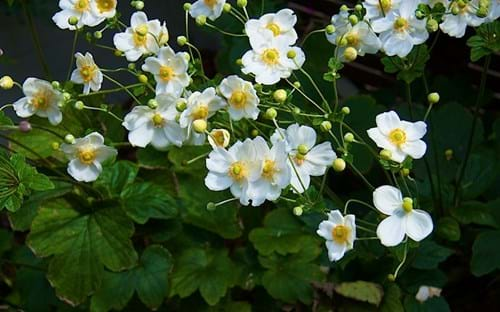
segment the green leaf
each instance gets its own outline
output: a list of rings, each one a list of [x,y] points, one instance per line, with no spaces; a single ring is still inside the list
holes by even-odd
[[[463,192],[463,199],[473,199],[486,192],[496,178],[496,161],[494,153],[482,153],[480,154],[473,154],[471,155],[466,167],[461,185]]]
[[[263,228],[255,228],[250,232],[249,237],[255,248],[263,255],[269,255],[274,252],[284,255],[288,253],[296,253],[302,248],[304,241],[308,239],[303,230],[300,221],[288,209],[282,208],[271,211],[271,212],[266,215]]]
[[[159,245],[150,245],[143,253],[139,261],[138,265],[131,270],[117,273],[111,272],[105,272],[101,288],[93,296],[91,302],[91,311],[97,311],[122,310],[130,300],[136,290],[141,301],[152,310],[157,309],[162,303],[167,293],[169,284],[168,277],[173,265],[172,257],[166,249]]]
[[[430,57],[428,50],[427,45],[423,44],[415,47],[413,49],[405,58],[401,58],[397,56],[387,56],[382,58],[381,61],[384,66],[384,71],[388,73],[397,73],[397,79],[403,81],[408,84],[412,83],[416,79],[422,76],[424,72],[425,66]]]
[[[383,288],[379,285],[371,282],[361,281],[354,282],[347,282],[341,283],[335,287],[335,291],[342,296],[360,301],[369,303],[374,305],[379,306],[382,301],[384,294]]]
[[[446,260],[449,256],[453,254],[453,250],[441,246],[431,241],[423,241],[417,251],[417,253],[412,265],[416,268],[421,269],[436,269],[440,263]]]
[[[496,53],[500,51],[500,40],[497,35],[500,34],[500,23],[497,19],[496,21],[489,23],[482,24],[481,26],[476,28],[476,35],[469,38],[467,44],[471,49],[471,61],[475,62],[482,58],[482,57]]]
[[[401,300],[402,294],[400,289],[398,285],[394,283],[390,283],[385,289],[383,298],[382,302],[380,306],[380,312],[404,312],[404,308]]]
[[[198,175],[202,172],[206,172],[205,157],[204,157],[192,163],[186,163],[196,158],[209,152],[210,152],[210,148],[206,146],[183,146],[182,148],[174,147],[171,148],[168,154],[168,159],[173,163],[175,172],[184,173],[188,173]]]
[[[32,225],[31,233],[28,235],[27,242],[37,256],[42,257],[54,256],[50,261],[48,273],[48,279],[54,287],[58,296],[71,304],[75,305],[83,302],[88,295],[98,289],[101,283],[104,266],[113,271],[120,271],[131,267],[137,263],[137,255],[132,245],[130,238],[134,231],[133,223],[126,216],[121,209],[111,202],[96,203],[89,212],[76,210],[67,202],[62,200],[56,200],[45,204],[40,210]]]
[[[439,236],[450,241],[457,241],[460,239],[461,233],[460,226],[456,220],[454,218],[450,217],[444,217],[438,220],[436,232]]]
[[[169,167],[170,162],[169,161],[166,152],[159,151],[152,147],[147,147],[138,150],[137,153],[138,162],[143,166],[154,168],[157,167],[165,168]]]
[[[460,223],[465,224],[471,224],[486,225],[494,227],[497,227],[498,225],[494,217],[491,213],[490,209],[491,209],[488,205],[481,202],[475,201],[469,201],[462,203],[459,207],[451,209],[451,215],[457,219]]]
[[[500,269],[500,249],[497,247],[500,246],[500,231],[487,231],[479,234],[474,243],[472,249],[471,272],[476,276],[482,276],[486,274],[490,273],[497,269]]]
[[[443,297],[437,297],[429,298],[426,302],[421,303],[416,300],[414,296],[407,296],[404,301],[405,311],[412,312],[426,312],[430,311],[435,312],[447,312],[451,311],[449,305]]]
[[[94,184],[96,186],[107,191],[110,197],[118,197],[124,188],[128,185],[133,183],[138,173],[139,169],[137,165],[131,162],[125,161],[118,161],[109,167],[105,167],[102,173],[99,178]]]
[[[12,120],[7,116],[6,117],[5,112],[0,110],[0,125],[7,126],[12,126],[13,124]]]
[[[177,214],[177,203],[173,198],[162,190],[162,188],[151,183],[134,183],[125,187],[121,193],[122,206],[125,212],[136,222],[140,224],[146,223],[150,218],[163,219],[167,219],[174,218]]]
[[[234,273],[235,266],[228,256],[226,249],[220,250],[193,248],[183,251],[176,260],[171,279],[172,283],[172,290],[171,295],[178,295],[182,298],[186,298],[192,294],[198,289],[201,295],[209,305],[216,305],[226,294],[228,288],[234,285],[235,278]]]

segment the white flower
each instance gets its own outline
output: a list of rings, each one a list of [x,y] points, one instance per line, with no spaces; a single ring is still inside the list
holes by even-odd
[[[152,73],[154,75],[156,82],[156,95],[161,94],[170,93],[180,97],[185,87],[189,86],[190,80],[188,73],[187,75],[188,64],[185,51],[176,53],[169,47],[162,47],[159,51],[157,57],[149,57],[145,60],[145,64],[141,67],[144,71]]]
[[[333,150],[330,142],[326,142],[316,145],[317,135],[313,128],[306,126],[300,126],[297,124],[292,124],[284,131],[280,129],[275,132],[270,140],[275,144],[283,139],[282,136],[284,136],[284,140],[287,145],[287,150],[293,162],[288,162],[292,173],[291,180],[291,184],[296,192],[301,193],[308,189],[310,182],[310,176],[321,176],[325,174],[327,168],[337,157]]]
[[[90,182],[95,181],[102,171],[102,167],[101,163],[108,159],[117,155],[116,149],[104,145],[104,138],[98,132],[94,132],[84,137],[76,139],[73,144],[62,144],[61,148],[62,150],[70,160],[67,171],[76,181]]]
[[[437,297],[441,296],[442,289],[434,287],[428,286],[420,286],[418,291],[415,297],[415,299],[421,303],[422,303],[433,297]]]
[[[60,29],[67,29],[74,30],[77,28],[81,28],[84,26],[88,26],[92,27],[97,25],[104,21],[105,17],[96,15],[97,12],[92,9],[93,5],[94,0],[59,0],[59,7],[63,10],[56,13],[52,18],[52,19]],[[74,17],[78,18],[78,22],[76,26],[70,25],[68,21],[70,17]],[[105,2],[103,1],[96,1],[99,2]],[[116,2],[115,5],[116,8]]]
[[[271,32],[263,32],[260,37],[256,37],[251,42],[252,50],[247,51],[242,58],[243,67],[242,72],[246,74],[254,74],[256,82],[266,85],[272,85],[277,83],[283,78],[287,78],[291,76],[293,70],[299,69],[305,61],[305,56],[302,50],[297,47],[290,47],[286,41],[279,37],[274,37]],[[287,55],[292,50],[296,55],[295,59],[290,59]]]
[[[382,43],[382,48],[387,55],[392,56],[396,55],[400,57],[404,57],[408,55],[412,49],[414,45],[418,45],[423,43],[428,39],[429,35],[426,29],[426,20],[419,20],[415,17],[415,13],[418,3],[416,0],[406,0],[401,2],[399,9],[392,11],[384,17],[373,21],[372,27],[375,32],[380,33],[380,39]]]
[[[478,17],[476,13],[478,8],[479,0],[471,0],[473,1],[464,2],[464,7],[458,9],[458,14],[454,15],[452,13],[443,15],[443,21],[440,25],[440,29],[445,33],[452,37],[460,38],[464,36],[466,31],[467,26],[476,27],[487,21],[487,19]],[[451,9],[454,6],[458,6],[457,2],[452,2]]]
[[[22,118],[32,117],[30,116],[35,115],[41,117],[48,118],[50,123],[53,125],[59,124],[62,120],[62,115],[59,106],[63,101],[62,93],[57,90],[47,81],[35,78],[27,78],[23,84],[23,92],[25,96],[14,103],[14,109],[17,115]]]
[[[494,21],[500,17],[500,0],[492,0],[491,2],[488,17],[487,15],[488,22],[490,22]]]
[[[228,110],[230,116],[233,120],[237,121],[243,118],[247,118],[255,120],[258,118],[259,110],[257,106],[259,103],[259,99],[253,85],[249,82],[242,79],[235,75],[233,75],[224,79],[219,86],[219,91],[227,100],[229,105]]]
[[[175,119],[177,114],[176,105],[178,99],[174,96],[165,94],[155,97],[158,104],[157,108],[153,109],[147,106],[135,106],[132,111],[126,115],[123,124],[126,129],[130,131],[128,137],[130,143],[134,146],[144,147],[151,143],[154,148],[163,149],[171,145],[181,146],[184,139],[184,132]]]
[[[392,13],[393,10],[398,9],[400,4],[403,0],[365,0],[363,3],[364,8],[366,9],[366,13],[365,18],[372,22],[385,16]]]
[[[85,56],[80,53],[75,54],[77,68],[73,72],[71,77],[71,81],[78,84],[84,84],[83,94],[89,94],[91,90],[96,91],[100,90],[102,84],[103,78],[102,73],[99,68],[95,63],[92,55],[88,51]]]
[[[257,160],[256,150],[251,139],[246,139],[244,142],[238,141],[227,150],[219,147],[215,148],[209,155],[206,161],[206,165],[209,171],[205,179],[205,184],[210,190],[217,191],[221,191],[230,188],[231,193],[235,198],[239,198],[242,205],[248,205],[250,200],[248,196],[248,184],[258,179],[261,175],[262,169],[261,167],[262,163]]]
[[[377,235],[383,245],[390,247],[395,246],[401,243],[406,235],[415,241],[420,241],[427,237],[432,232],[433,228],[432,220],[429,214],[423,210],[413,209],[413,201],[409,198],[403,198],[400,190],[392,186],[385,185],[376,189],[373,193],[373,201],[376,208],[381,212],[389,216],[382,221],[378,226],[377,231]]]
[[[215,149],[216,147],[220,147],[225,148],[229,145],[230,141],[230,132],[225,129],[213,129],[208,137],[209,144]]]
[[[277,142],[270,148],[265,140],[259,136],[252,140],[256,152],[256,156],[261,165],[262,170],[258,179],[250,183],[247,191],[248,197],[252,202],[252,206],[260,206],[266,199],[272,201],[277,200],[281,194],[281,190],[285,188],[290,184],[291,176],[291,172],[288,163],[288,156],[285,143],[284,141]]]
[[[167,45],[170,38],[169,32],[165,22],[164,22],[161,27],[160,31],[157,36],[158,45],[163,46]]]
[[[112,18],[116,15],[116,12],[117,0],[90,0],[91,4],[92,13],[103,20],[105,19]]]
[[[355,215],[347,215],[343,217],[339,210],[335,210],[328,213],[328,220],[322,221],[319,225],[317,232],[318,235],[326,239],[326,245],[330,261],[338,261],[343,257],[346,251],[353,249],[354,240],[356,239],[356,234]]]
[[[154,20],[148,21],[147,15],[143,12],[135,12],[131,17],[131,27],[129,27],[122,33],[115,34],[113,41],[118,51],[124,52],[128,61],[133,62],[137,61],[142,55],[151,54],[155,54],[159,51],[160,47],[157,41],[157,39],[162,30],[162,26],[158,20]]]
[[[426,134],[427,128],[425,122],[419,121],[414,123],[401,120],[395,111],[388,112],[379,114],[376,118],[377,127],[369,129],[367,132],[370,138],[376,143],[378,147],[385,149],[391,152],[391,159],[399,163],[402,163],[408,155],[414,159],[418,159],[422,158],[426,151],[426,143],[420,139]]]
[[[269,13],[264,15],[258,19],[252,19],[246,22],[245,27],[245,32],[251,41],[261,36],[262,32],[270,32],[274,37],[279,37],[289,45],[294,45],[296,42],[298,37],[294,27],[297,21],[297,17],[293,11],[289,9],[283,9],[274,14]]]
[[[204,90],[202,93],[196,92],[190,95],[187,101],[187,108],[182,113],[179,120],[181,128],[186,128],[189,142],[194,145],[202,145],[205,141],[206,137],[206,133],[197,133],[193,128],[193,122],[197,120],[204,120],[206,121],[220,109],[226,106],[225,102],[221,97],[217,96],[214,88],[211,87]]]
[[[199,16],[205,16],[213,21],[220,17],[222,13],[224,4],[226,3],[226,0],[199,0],[191,5],[189,12],[192,17],[195,18]]]

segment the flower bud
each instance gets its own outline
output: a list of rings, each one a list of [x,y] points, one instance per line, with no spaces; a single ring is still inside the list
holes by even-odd
[[[0,87],[5,90],[9,90],[10,89],[14,86],[14,82],[12,78],[9,76],[3,76],[0,80]]]
[[[136,10],[143,10],[144,8],[144,2],[142,1],[135,1],[135,5],[134,6]]]
[[[185,11],[189,11],[191,7],[191,3],[187,3],[187,2],[183,4],[183,8]]]
[[[184,46],[187,42],[187,38],[184,36],[178,36],[177,39],[177,43],[180,47]]]
[[[68,24],[73,26],[77,25],[79,20],[78,17],[74,16],[70,16],[68,19]]]
[[[345,5],[343,5],[340,7],[340,11],[347,11],[350,9],[346,6],[348,5],[343,4]]]
[[[102,37],[103,36],[101,31],[95,31],[93,34],[94,38],[97,39],[101,39]]]
[[[152,99],[148,100],[147,104],[149,108],[154,109],[158,108],[158,103],[156,99]]]
[[[359,21],[358,17],[355,15],[350,15],[348,18],[348,19],[351,24],[352,25],[356,25]]]
[[[427,99],[430,104],[435,104],[439,102],[440,101],[440,97],[439,93],[435,92],[433,92],[428,95]]]
[[[321,131],[326,132],[330,131],[332,129],[332,125],[330,121],[323,121],[320,125],[320,127]]]
[[[64,101],[69,101],[71,98],[71,94],[67,92],[65,92],[62,94]]]
[[[293,208],[293,214],[297,216],[301,216],[303,213],[303,206],[301,205],[299,206],[297,206]]]
[[[264,117],[267,119],[272,120],[276,118],[277,117],[277,113],[276,109],[272,108],[268,108],[265,113]]]
[[[336,40],[336,45],[340,47],[343,47],[347,45],[348,43],[347,38],[346,40],[345,36],[338,36]]]
[[[207,211],[211,211],[211,212],[216,210],[216,206],[217,207],[215,203],[211,202],[209,202],[206,206]]]
[[[350,114],[350,108],[348,106],[342,107],[341,111],[343,113],[341,114],[348,115]]]
[[[71,134],[67,134],[64,139],[64,140],[67,144],[71,144],[75,143],[75,137]]]
[[[355,141],[355,137],[354,137],[353,133],[352,133],[349,132],[344,135],[344,141],[350,143],[351,143]]]
[[[78,110],[83,110],[85,107],[84,103],[81,101],[77,101],[76,103],[75,101],[74,108]]]
[[[401,171],[402,176],[405,177],[409,176],[410,174],[410,170],[407,168],[403,168]]]
[[[335,172],[341,172],[345,170],[346,166],[346,162],[341,158],[338,158],[333,161],[332,166]]]
[[[195,20],[197,25],[202,26],[204,26],[206,23],[206,18],[207,20],[206,16],[202,15],[198,15],[200,16],[197,16]]]
[[[397,279],[396,278],[393,274],[388,274],[387,277],[388,280],[392,282],[393,282]]]
[[[297,152],[302,155],[306,155],[308,153],[309,149],[306,145],[302,144],[300,144],[297,148]]]
[[[301,87],[301,83],[299,81],[295,81],[293,84],[293,85],[296,89],[300,89]]]
[[[237,58],[239,59],[236,59],[235,63],[237,64],[235,65],[242,66],[243,64],[243,62],[241,58]]]
[[[424,19],[426,15],[425,14],[424,12],[420,10],[416,10],[415,14],[416,18],[420,20]]]
[[[293,113],[297,115],[301,113],[301,109],[298,107],[294,107],[292,111]]]
[[[31,125],[28,121],[24,120],[20,122],[18,126],[20,132],[27,133],[31,131],[32,130],[32,126]]]
[[[330,35],[334,33],[336,30],[335,26],[331,24],[325,27],[325,29],[326,33]]]
[[[204,133],[207,129],[208,126],[206,121],[202,119],[198,119],[194,121],[193,122],[193,128],[195,132],[200,133]]]
[[[138,79],[140,83],[146,84],[148,81],[148,77],[146,75],[142,74],[138,76]]]
[[[251,132],[251,136],[253,137],[257,137],[259,135],[259,131],[257,129],[253,129]]]
[[[429,18],[426,24],[427,31],[433,33],[431,32],[436,32],[438,30],[439,26],[438,22],[434,19]]]
[[[247,6],[247,0],[237,0],[237,6],[243,8]]]
[[[60,88],[60,83],[57,81],[52,81],[51,84],[53,88],[58,89]]]
[[[226,13],[230,12],[232,8],[231,4],[229,3],[225,3],[223,7],[223,11]]]
[[[354,61],[357,57],[358,54],[356,49],[352,47],[347,47],[344,52],[344,57],[346,60],[346,61],[350,62]]]
[[[361,12],[363,10],[363,6],[360,4],[356,4],[354,8],[356,10],[354,11]]]
[[[289,50],[287,53],[287,57],[290,59],[294,59],[297,55],[296,51],[294,50]]]
[[[176,106],[176,110],[179,112],[183,112],[187,107],[187,103],[185,99],[181,99],[177,101]]]
[[[51,148],[55,151],[59,150],[60,146],[61,145],[57,142],[52,142],[51,144]]]
[[[136,64],[134,63],[129,63],[127,67],[129,70],[135,70],[136,68]]]
[[[382,159],[386,160],[390,160],[392,157],[392,152],[388,150],[384,149],[382,150],[381,150],[379,154]]]
[[[275,101],[281,104],[285,102],[286,101],[288,96],[286,91],[283,89],[278,89],[273,93],[273,97]]]
[[[119,50],[114,50],[114,55],[118,57],[119,57],[123,56],[123,52]]]
[[[448,159],[448,161],[452,159],[454,154],[453,150],[452,149],[449,149],[445,150],[445,157],[447,161]]]

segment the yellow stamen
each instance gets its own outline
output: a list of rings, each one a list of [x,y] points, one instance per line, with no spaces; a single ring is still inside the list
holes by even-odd
[[[281,34],[281,30],[279,26],[275,23],[270,23],[265,27],[270,30],[271,30],[274,36],[277,36]]]
[[[245,163],[241,161],[239,161],[234,163],[230,166],[228,174],[234,180],[238,182],[242,181],[247,176],[248,172],[248,170]]]
[[[240,108],[244,108],[247,101],[247,97],[245,92],[239,90],[234,92],[233,92],[229,100],[230,104],[235,108],[242,109]]]
[[[171,79],[175,77],[175,73],[172,67],[166,66],[161,66],[159,71],[159,75],[161,79],[165,82],[167,82],[171,80]]]
[[[48,108],[50,101],[50,95],[44,92],[40,92],[34,96],[31,101],[31,104],[38,110],[45,110]]]
[[[204,104],[198,104],[197,107],[194,108],[191,114],[192,119],[195,120],[202,119],[206,119],[208,116],[209,111],[208,110],[208,105]]]
[[[359,44],[360,39],[358,34],[353,32],[349,33],[345,36],[348,45],[353,47],[357,47]]]
[[[408,29],[409,25],[408,21],[404,18],[400,17],[398,17],[394,23],[394,29],[397,31],[402,32]]]
[[[399,128],[392,130],[389,135],[389,140],[395,145],[399,146],[405,143],[406,141],[407,140],[405,131]]]
[[[392,7],[392,1],[390,0],[380,0],[378,5],[379,9],[385,13],[387,13]]]
[[[166,122],[162,115],[158,113],[155,113],[152,118],[153,125],[156,127],[162,127],[164,126]]]
[[[81,13],[89,10],[90,6],[89,0],[79,0],[75,3],[74,8],[75,10]]]
[[[97,7],[100,12],[102,13],[112,11],[115,7],[116,9],[116,0],[96,0]]]
[[[276,174],[277,170],[275,161],[271,160],[267,159],[269,160],[265,160],[264,163],[262,171],[262,177],[266,178],[267,179],[272,179],[275,174]]]
[[[217,0],[204,0],[205,5],[212,9],[217,3]]]
[[[279,61],[280,54],[278,50],[273,48],[268,48],[270,49],[266,49],[262,54],[262,59],[266,64],[270,65],[274,65],[278,63]]]
[[[80,68],[80,73],[85,83],[87,83],[91,81],[95,75],[96,66],[94,65],[85,65],[87,66],[82,66],[81,70]]]
[[[332,238],[336,243],[343,244],[347,243],[350,233],[350,229],[344,225],[336,225],[332,230]]]
[[[145,24],[143,24],[135,28],[135,30],[133,36],[134,43],[136,47],[145,46],[147,42],[147,35],[149,30],[147,25]]]
[[[93,163],[96,158],[96,152],[94,148],[90,147],[83,147],[78,150],[78,157],[81,162],[87,165],[89,165]]]

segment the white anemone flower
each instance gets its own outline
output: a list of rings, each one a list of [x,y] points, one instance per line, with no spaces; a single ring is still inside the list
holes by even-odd
[[[159,50],[157,58],[152,56],[147,58],[142,68],[144,71],[152,73],[154,75],[156,83],[156,95],[169,93],[180,97],[185,87],[189,86],[190,80],[187,72],[188,68],[187,53],[181,52],[176,53],[169,47],[163,47]]]
[[[293,11],[289,9],[283,9],[275,13],[266,14],[257,19],[252,19],[246,22],[245,27],[245,33],[247,34],[251,41],[261,36],[262,32],[270,32],[275,37],[279,37],[289,45],[294,45],[296,42],[298,37],[294,27],[297,21],[297,17]]]
[[[373,202],[375,207],[384,214],[389,216],[380,223],[377,228],[377,235],[383,245],[390,247],[399,245],[402,242],[406,235],[415,241],[420,241],[427,237],[433,230],[433,224],[432,219],[428,213],[422,210],[413,208],[413,202],[411,198],[403,198],[401,191],[397,188],[388,185],[384,185],[377,188],[373,193]]]
[[[206,133],[197,133],[193,127],[193,122],[197,120],[202,120],[206,121],[220,109],[226,107],[226,102],[221,97],[217,95],[215,90],[213,87],[209,87],[202,92],[195,92],[191,94],[187,100],[187,107],[181,114],[179,121],[181,127],[186,129],[188,142],[194,145],[200,145],[204,144],[206,137]]]
[[[426,20],[418,20],[415,15],[418,3],[416,0],[406,0],[401,2],[399,9],[392,11],[384,17],[376,20],[372,22],[372,27],[375,32],[380,33],[380,39],[382,43],[382,49],[387,55],[392,56],[396,55],[400,57],[404,57],[408,55],[415,45],[423,44],[428,39],[429,34],[426,28]]]
[[[392,13],[393,10],[398,9],[400,4],[403,0],[365,0],[363,3],[364,8],[366,9],[366,13],[365,18],[372,22],[376,20],[384,17]]]
[[[414,159],[419,159],[423,157],[426,151],[427,147],[425,142],[421,140],[426,133],[427,127],[423,121],[413,122],[401,121],[396,112],[391,111],[389,112],[381,113],[376,118],[377,127],[367,130],[368,136],[376,143],[378,147],[385,149],[391,152],[391,159],[399,163],[403,162],[407,156],[409,156]]]
[[[246,118],[256,120],[260,112],[258,108],[259,100],[256,91],[251,83],[242,79],[235,75],[233,75],[224,79],[219,86],[219,91],[227,100],[229,105],[228,107],[228,111],[231,118],[236,121]]]
[[[102,135],[96,132],[94,132],[82,138],[77,138],[73,144],[62,144],[61,148],[62,150],[70,160],[67,171],[76,181],[90,182],[95,181],[102,171],[102,167],[101,163],[112,157],[117,155],[116,149],[104,145],[104,139]]]
[[[117,0],[91,0],[91,5],[92,13],[98,17],[103,19],[113,18],[116,14]]]
[[[428,286],[422,285],[424,286],[420,286],[418,291],[416,295],[415,294],[415,299],[421,303],[422,303],[433,297],[440,297],[441,295],[442,289],[436,287]]]
[[[88,26],[92,27],[97,25],[104,21],[106,17],[101,17],[97,16],[92,8],[92,3],[95,1],[87,0],[59,0],[59,6],[62,10],[56,13],[52,18],[52,19],[60,29],[68,29],[73,30],[82,28],[84,26]],[[69,17],[74,17],[78,18],[78,23],[75,25],[69,25]]]
[[[458,14],[447,14],[443,15],[443,21],[440,25],[440,29],[445,33],[452,37],[460,38],[464,36],[466,31],[467,26],[476,27],[487,21],[487,18],[481,18],[476,15],[477,11],[479,0],[470,0],[472,1],[464,2],[464,7],[459,7],[458,3],[454,2],[450,5],[452,9],[456,5],[458,9]]]
[[[157,149],[164,149],[171,145],[181,146],[184,139],[184,132],[176,120],[177,113],[176,106],[178,99],[170,94],[156,96],[157,107],[153,109],[147,106],[135,106],[132,111],[125,116],[123,126],[129,131],[128,138],[132,146],[145,147],[150,144]]]
[[[299,124],[292,124],[284,131],[280,129],[275,132],[270,140],[275,144],[280,141],[284,140],[287,145],[287,150],[293,163],[289,159],[289,164],[291,171],[291,184],[296,192],[302,193],[309,188],[311,176],[321,176],[325,174],[327,169],[337,157],[333,150],[330,142],[326,142],[316,145],[317,135],[313,128],[306,126],[299,126]]]
[[[224,5],[226,2],[226,0],[199,0],[191,5],[189,12],[192,17],[196,18],[199,16],[205,16],[213,21],[220,17],[222,14]]]
[[[252,49],[246,52],[242,58],[242,72],[245,74],[255,74],[255,82],[266,85],[272,85],[278,83],[281,79],[290,77],[293,71],[301,68],[306,59],[304,53],[299,47],[290,47],[286,41],[279,37],[274,37],[271,32],[263,32],[260,37],[256,37],[251,41]],[[290,51],[296,55],[294,59],[287,57]]]
[[[380,50],[381,46],[381,42],[377,36],[370,27],[367,22],[361,21],[355,25],[346,27],[346,31],[344,34],[335,36],[329,36],[328,39],[331,40],[339,40],[342,42],[332,42],[339,46],[337,53],[340,60],[345,62],[344,51],[349,47],[356,49],[358,55],[363,57],[366,53],[371,54],[375,54]]]
[[[91,53],[88,52],[84,55],[80,53],[76,53],[75,56],[77,68],[73,72],[71,76],[71,81],[75,83],[84,85],[83,94],[89,94],[90,90],[95,91],[100,91],[103,80],[103,75],[101,71],[98,66],[97,66]]]
[[[215,149],[216,147],[220,147],[225,148],[229,145],[231,136],[230,135],[229,131],[225,129],[213,129],[210,133],[208,137],[209,144]]]
[[[215,148],[209,155],[206,161],[206,165],[209,171],[205,179],[205,183],[208,188],[213,191],[221,191],[230,188],[231,193],[235,198],[239,198],[242,205],[249,205],[250,201],[248,194],[248,185],[258,179],[261,175],[262,167],[262,163],[257,160],[256,150],[251,139],[246,139],[244,142],[238,141],[227,150],[219,147]]]
[[[35,78],[27,78],[23,84],[22,88],[25,96],[14,103],[13,107],[17,115],[22,118],[27,118],[36,115],[40,117],[47,118],[52,125],[58,125],[62,120],[62,115],[60,107],[64,100],[62,94],[57,90],[47,81]]]
[[[162,27],[158,19],[149,21],[147,15],[143,12],[135,12],[131,17],[131,26],[126,29],[125,32],[115,34],[113,39],[115,47],[121,52],[125,53],[126,59],[131,62],[135,62],[143,55],[152,54],[156,54],[160,48],[157,39],[162,30]]]
[[[356,234],[355,215],[350,215],[342,216],[339,210],[335,210],[328,213],[328,219],[321,222],[318,227],[317,234],[327,240],[325,244],[327,248],[330,261],[337,261],[343,258],[346,251],[353,249],[354,242],[356,238]]]
[[[248,187],[248,197],[252,202],[252,206],[259,206],[263,204],[265,200],[274,201],[278,199],[281,194],[281,191],[289,185],[291,180],[291,172],[288,163],[288,156],[285,142],[281,141],[277,142],[270,149],[267,143],[262,137],[259,136],[252,140],[256,153],[256,157],[261,163],[262,170],[260,176],[257,180],[250,183]]]

